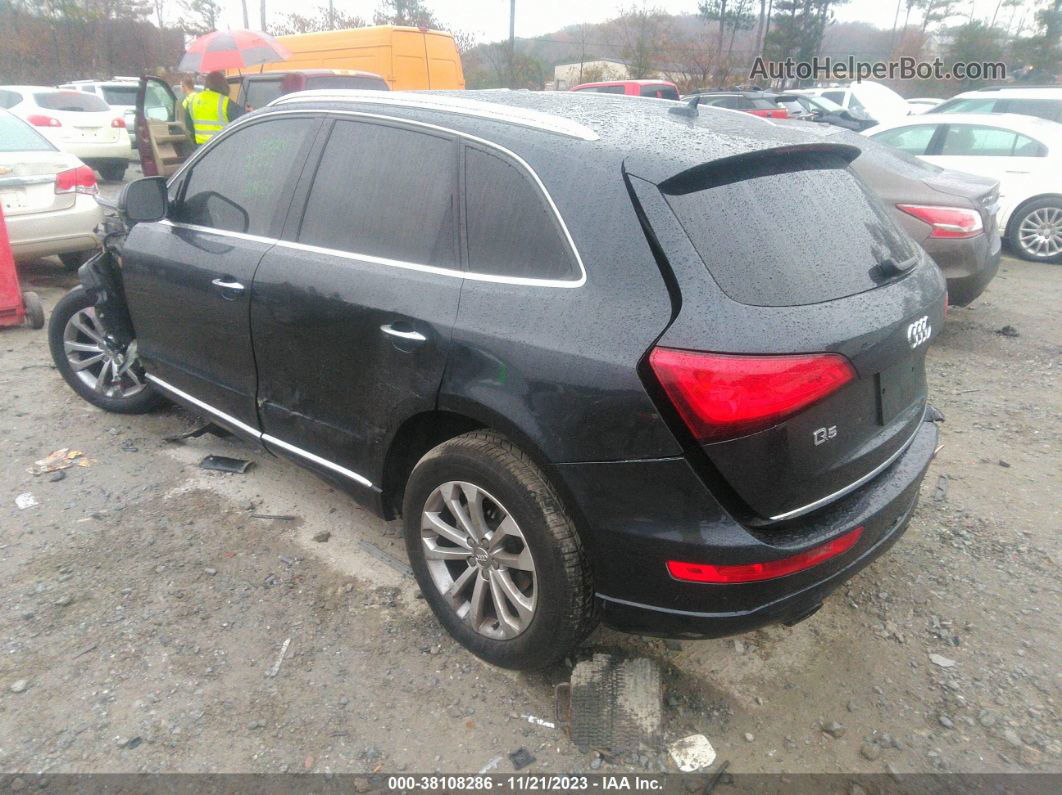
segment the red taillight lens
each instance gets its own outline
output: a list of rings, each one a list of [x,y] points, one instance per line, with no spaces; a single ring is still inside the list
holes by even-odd
[[[983,231],[983,222],[980,213],[973,209],[949,207],[898,204],[897,208],[923,221],[932,227],[930,237],[935,238],[965,239],[977,236]]]
[[[98,190],[96,180],[92,169],[86,166],[80,166],[76,168],[58,173],[55,179],[55,194],[61,194],[74,192],[88,194],[95,194]]]
[[[860,526],[828,542],[790,557],[759,563],[722,565],[668,561],[667,568],[672,577],[684,581],[704,583],[731,584],[760,581],[782,577],[816,566],[851,549],[859,540],[864,529]]]
[[[26,117],[27,122],[34,126],[43,127],[61,127],[62,125],[58,119],[42,114],[31,114]]]
[[[750,433],[770,427],[834,392],[855,378],[855,372],[845,357],[837,354],[810,354],[775,356],[740,356],[661,348],[654,348],[649,358],[651,368],[676,409],[696,439],[703,442],[716,441]]]
[[[115,117],[111,124],[112,128],[118,128],[125,129],[127,125],[124,118],[119,117]]]

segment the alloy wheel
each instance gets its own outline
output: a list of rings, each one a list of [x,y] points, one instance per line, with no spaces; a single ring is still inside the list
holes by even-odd
[[[1024,251],[1030,255],[1039,258],[1056,256],[1062,252],[1062,207],[1043,207],[1030,212],[1021,222],[1018,232],[1020,244]]]
[[[421,540],[428,570],[436,587],[453,610],[479,634],[495,639],[511,639],[525,631],[534,617],[537,598],[537,578],[533,557],[518,523],[506,508],[485,490],[469,482],[451,481],[438,486],[427,498],[421,515]]]
[[[63,347],[68,363],[78,379],[101,396],[120,399],[131,398],[143,391],[147,386],[137,358],[135,341],[125,348],[118,346],[109,339],[97,317],[93,306],[78,311],[68,320],[63,332]]]

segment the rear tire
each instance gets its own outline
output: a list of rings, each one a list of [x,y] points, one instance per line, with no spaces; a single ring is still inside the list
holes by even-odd
[[[90,404],[109,412],[127,414],[147,413],[164,404],[165,400],[146,379],[135,353],[135,342],[123,350],[108,341],[94,313],[94,298],[80,285],[67,293],[53,309],[49,326],[49,345],[54,363],[67,384]]]
[[[1054,198],[1044,198],[1028,203],[1010,220],[1007,240],[1011,248],[1017,255],[1026,260],[1051,263],[1062,262],[1062,199]]]
[[[491,431],[474,431],[444,442],[425,455],[416,465],[406,485],[403,509],[407,549],[413,572],[429,606],[446,629],[464,647],[488,663],[511,669],[536,669],[563,659],[595,626],[597,617],[590,565],[577,532],[560,499],[540,470],[511,441]]]
[[[114,163],[102,164],[98,166],[99,173],[105,181],[114,182],[119,182],[123,181],[127,167],[127,163]]]
[[[62,263],[65,270],[69,272],[76,272],[79,268],[95,251],[87,251],[85,252],[77,252],[58,254],[59,258]]]
[[[36,329],[40,329],[44,327],[45,321],[45,315],[42,303],[37,293],[33,292],[24,292],[22,296],[25,312],[26,319],[31,328]]]

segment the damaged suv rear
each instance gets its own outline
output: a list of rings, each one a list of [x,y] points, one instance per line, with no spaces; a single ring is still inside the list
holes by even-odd
[[[159,394],[193,407],[230,430],[331,479],[385,518],[402,515],[412,570],[434,613],[461,644],[491,663],[516,668],[540,667],[565,655],[600,620],[644,634],[711,637],[808,617],[830,591],[888,548],[904,532],[938,439],[926,396],[924,352],[943,320],[945,283],[939,271],[847,167],[859,150],[797,137],[752,117],[681,105],[597,96],[480,92],[476,96],[356,92],[292,94],[230,127],[191,159],[152,200],[133,207],[133,188],[120,208],[134,225],[124,245],[120,279],[134,339],[113,342],[125,369],[148,385],[133,396],[145,410]],[[53,348],[60,371],[86,399],[112,409],[84,379],[95,371],[72,322],[93,300],[75,291],[53,319]],[[252,204],[244,202],[237,173],[214,174],[212,166],[239,169],[243,151],[257,179]],[[268,180],[283,186],[282,201],[269,201]]]

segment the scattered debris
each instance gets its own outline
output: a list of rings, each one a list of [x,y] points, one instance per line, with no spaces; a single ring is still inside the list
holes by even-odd
[[[331,537],[331,532],[326,530],[316,533],[313,537],[313,542],[324,543],[329,541]]]
[[[82,451],[65,448],[61,448],[51,453],[46,457],[35,462],[27,471],[36,476],[43,474],[57,472],[75,466],[87,467],[96,463],[94,459],[85,458]]]
[[[53,472],[49,475],[48,480],[50,482],[58,482],[66,478],[66,472],[62,470]]]
[[[283,515],[261,514],[251,514],[250,518],[264,520],[294,521],[299,517],[292,515]]]
[[[953,667],[957,664],[956,661],[939,654],[934,653],[929,655],[929,658],[932,663],[943,668],[949,668]]]
[[[705,735],[701,734],[694,734],[676,741],[669,746],[669,754],[681,772],[695,772],[711,766],[715,761],[716,753],[713,747]]]
[[[744,734],[744,738],[747,742],[752,743],[755,739],[755,735],[751,733],[747,732]]]
[[[997,334],[1008,337],[1015,338],[1020,336],[1019,331],[1014,326],[1007,324],[996,331]]]
[[[210,576],[214,576],[218,573],[216,568],[208,567],[204,569],[204,573]]]
[[[372,556],[404,575],[411,578],[413,576],[411,568],[407,564],[386,552],[370,542],[363,540],[359,540],[358,545]]]
[[[824,722],[821,727],[823,732],[835,738],[839,738],[843,736],[847,728],[841,723],[836,721]]]
[[[623,660],[616,656],[598,653],[574,667],[569,686],[557,688],[557,716],[567,716],[567,727],[572,740],[580,749],[595,748],[620,753],[636,749],[642,745],[657,747],[662,733],[663,703],[661,671],[654,661],[646,658]]]
[[[228,473],[239,474],[245,473],[252,465],[252,461],[216,455],[209,455],[200,462],[199,467],[203,469]]]
[[[503,756],[499,755],[490,759],[477,773],[477,775],[482,775],[496,769],[503,760]]]
[[[163,442],[174,443],[181,443],[185,440],[191,438],[197,438],[209,433],[220,438],[223,438],[231,435],[228,431],[212,423],[208,423],[199,427],[180,434],[163,437]]]
[[[83,649],[75,654],[72,659],[77,659],[95,650],[98,646],[98,644],[94,643],[93,644]]]
[[[528,766],[537,760],[524,746],[515,751],[507,754],[513,765],[514,769],[518,771]]]
[[[998,465],[1001,467],[1005,468],[1009,468],[1011,467],[1010,463],[1002,459],[998,459]]]
[[[283,643],[277,658],[274,664],[268,673],[269,678],[274,678],[278,673],[290,644],[292,638],[288,637]]]
[[[141,736],[136,736],[127,741],[125,745],[125,749],[131,750],[136,748],[142,744],[143,740]]]
[[[729,760],[725,760],[712,778],[708,785],[703,792],[703,795],[711,795],[711,794],[722,779],[730,763]],[[728,777],[728,783],[732,781],[732,777]]]
[[[860,749],[860,754],[869,761],[874,761],[881,757],[882,748],[876,743],[867,741],[863,743]]]
[[[14,682],[9,686],[9,690],[13,693],[17,693],[16,694],[24,692],[28,686],[28,680],[24,679],[19,679]]]
[[[27,492],[18,495],[15,500],[15,504],[20,510],[36,506],[40,504],[31,492]]]
[[[941,474],[938,479],[933,496],[934,501],[942,501],[946,499],[949,481],[947,475]]]

